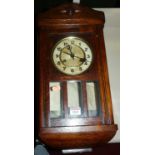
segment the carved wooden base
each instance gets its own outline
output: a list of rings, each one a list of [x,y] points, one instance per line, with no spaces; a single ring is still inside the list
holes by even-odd
[[[39,133],[40,140],[46,145],[52,148],[57,149],[66,149],[79,148],[83,148],[101,145],[108,142],[108,141],[112,139],[112,138],[115,134],[117,130],[117,125],[101,125],[99,126],[82,126],[70,127],[46,128],[42,128]]]

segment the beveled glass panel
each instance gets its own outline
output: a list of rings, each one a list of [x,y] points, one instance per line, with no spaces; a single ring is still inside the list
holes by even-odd
[[[49,85],[49,89],[50,93],[49,91],[50,99],[50,118],[59,118],[61,115],[61,110],[62,112],[61,107],[61,89],[60,82],[50,82]]]
[[[80,90],[79,86],[80,88],[80,83],[75,81],[69,81],[71,82],[67,82],[67,86],[68,100],[68,107],[70,116],[77,116],[81,115],[81,111],[80,100]]]
[[[97,116],[97,110],[96,95],[96,87],[95,89],[96,86],[94,82],[86,82],[86,86],[87,98],[88,111],[88,115],[92,117],[95,116]]]

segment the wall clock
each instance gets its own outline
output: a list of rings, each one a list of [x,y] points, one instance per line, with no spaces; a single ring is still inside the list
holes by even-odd
[[[50,147],[62,149],[69,148],[81,148],[97,146],[106,143],[113,138],[117,130],[117,126],[114,122],[113,118],[112,105],[109,82],[103,33],[103,29],[105,20],[103,12],[96,11],[80,5],[70,3],[72,4],[65,4],[52,9],[39,15],[38,20],[38,75],[39,79],[38,83],[39,87],[38,95],[39,101],[38,103],[39,107],[39,137],[42,143]]]

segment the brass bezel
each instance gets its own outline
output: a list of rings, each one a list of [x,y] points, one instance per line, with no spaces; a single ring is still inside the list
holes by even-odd
[[[85,72],[89,69],[92,64],[93,60],[93,51],[90,45],[87,41],[82,38],[74,36],[70,36],[63,38],[56,43],[53,48],[51,54],[51,60],[52,62],[56,68],[58,70],[62,73],[66,74],[67,75],[76,76],[74,75],[79,75]],[[85,43],[90,49],[90,51],[92,55],[92,59],[90,64],[89,67],[85,70],[79,73],[75,74],[66,73],[65,71],[60,70],[54,62],[53,55],[54,51],[58,44],[67,39],[76,39],[81,41]],[[80,46],[79,48],[81,48]]]

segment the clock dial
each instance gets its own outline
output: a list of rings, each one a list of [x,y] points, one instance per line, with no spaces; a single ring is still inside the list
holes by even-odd
[[[92,62],[93,57],[91,48],[90,47],[83,39],[76,37],[67,37],[65,38],[64,38],[58,42],[56,44],[52,52],[52,53],[51,57],[54,64],[57,69],[62,72],[69,75],[75,75],[80,74],[86,71],[90,66]]]

